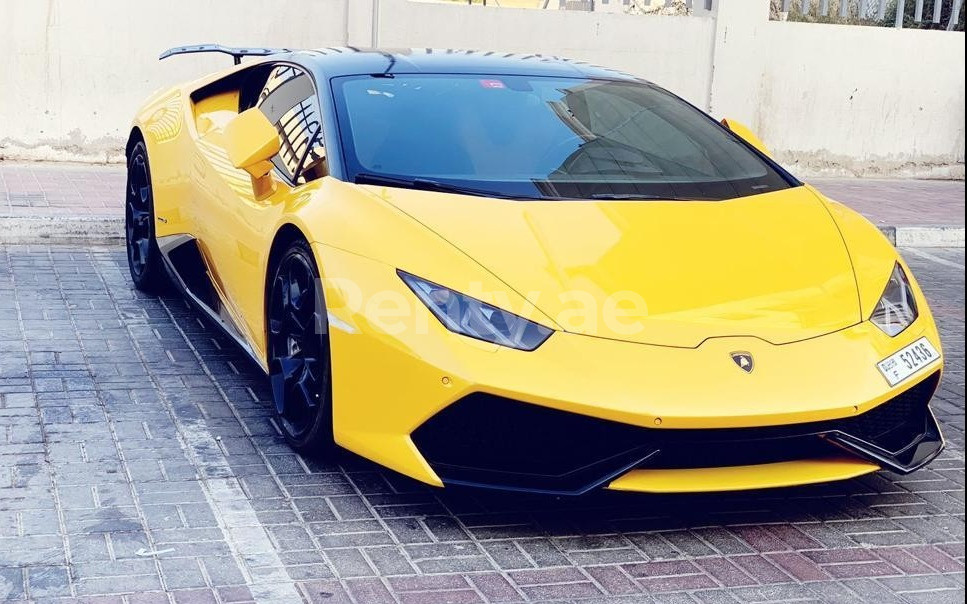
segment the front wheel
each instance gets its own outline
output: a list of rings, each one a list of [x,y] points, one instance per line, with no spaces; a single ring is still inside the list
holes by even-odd
[[[155,237],[153,195],[147,153],[144,142],[138,142],[132,149],[128,159],[127,172],[125,215],[126,248],[130,275],[136,288],[147,293],[158,293],[164,290],[167,280]]]
[[[329,448],[332,442],[331,371],[328,334],[324,300],[313,255],[307,243],[298,239],[290,244],[275,266],[269,292],[267,324],[269,371],[277,422],[287,442],[299,453],[316,453]]]

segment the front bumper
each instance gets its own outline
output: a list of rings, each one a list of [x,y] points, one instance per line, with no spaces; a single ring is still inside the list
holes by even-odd
[[[574,496],[607,485],[617,489],[666,490],[648,484],[665,484],[675,475],[690,476],[698,486],[706,482],[701,474],[687,471],[762,466],[773,469],[778,463],[793,476],[819,462],[835,477],[843,470],[860,473],[882,467],[902,473],[912,472],[936,457],[944,444],[928,403],[941,377],[938,371],[907,390],[863,414],[835,420],[751,428],[672,430],[644,428],[565,412],[480,393],[471,394],[438,413],[412,433],[413,441],[445,484],[466,485]],[[729,490],[742,485],[770,485],[754,481],[754,474],[714,486],[707,484],[699,490]],[[823,479],[822,471],[809,481]]]
[[[695,348],[646,345],[557,331],[533,353],[499,347],[449,332],[420,304],[410,316],[394,317],[395,330],[382,329],[375,304],[351,305],[349,290],[331,277],[350,275],[363,292],[378,291],[406,300],[414,298],[390,266],[326,247],[328,275],[324,281],[331,328],[334,436],[338,444],[382,465],[432,485],[464,483],[565,493],[582,492],[595,486],[642,491],[720,490],[792,485],[846,478],[885,467],[908,472],[937,455],[943,444],[927,403],[940,376],[941,358],[893,388],[876,369],[876,363],[924,335],[940,350],[937,330],[928,311],[898,337],[890,338],[868,322],[815,338],[778,346],[752,336],[710,338]],[[887,412],[900,419],[906,440],[870,429],[874,419]],[[755,371],[746,374],[729,357],[733,351],[749,352],[755,359]],[[472,448],[487,462],[459,456]]]

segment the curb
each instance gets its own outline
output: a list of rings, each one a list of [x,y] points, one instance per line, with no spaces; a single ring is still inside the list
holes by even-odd
[[[60,243],[103,244],[112,244],[124,242],[124,220],[114,216],[42,216],[36,217],[0,216],[0,244]],[[965,248],[965,228],[961,226],[879,226],[880,230],[896,247],[948,247]]]
[[[965,228],[952,226],[907,226],[899,227],[881,226],[880,229],[896,247],[950,247],[961,248],[965,247]]]
[[[72,243],[91,244],[91,243],[106,244],[122,243],[124,239],[124,219],[113,216],[36,216],[32,217],[10,216],[0,216],[0,244]]]

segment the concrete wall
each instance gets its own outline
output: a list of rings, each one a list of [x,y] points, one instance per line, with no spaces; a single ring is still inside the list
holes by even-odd
[[[751,125],[784,161],[792,162],[797,173],[835,172],[964,176],[964,33],[768,22],[768,0],[718,0],[717,11],[693,17],[648,16],[517,9],[387,0],[167,0],[147,3],[113,0],[0,0],[0,157],[100,161],[117,159],[133,109],[154,89],[227,65],[227,56],[176,57],[158,64],[156,55],[167,47],[199,42],[300,47],[343,45],[397,47],[445,47],[530,52],[571,57],[625,70],[657,82],[716,115],[733,117]]]
[[[346,28],[346,0],[193,0],[0,0],[0,156],[35,159],[103,160],[117,158],[133,113],[148,94],[162,87],[230,65],[228,56],[198,56],[157,61],[160,52],[172,46],[204,42],[218,42],[226,44],[310,47],[343,44]]]
[[[964,175],[965,121],[965,44],[964,33],[868,27],[854,27],[786,22],[769,22],[760,31],[761,44],[783,59],[763,61],[755,101],[755,109],[750,123],[787,163],[798,164],[801,171],[815,173],[846,166],[863,174]]]

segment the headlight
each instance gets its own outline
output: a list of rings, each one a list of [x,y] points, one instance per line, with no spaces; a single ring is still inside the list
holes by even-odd
[[[871,316],[870,320],[885,333],[890,336],[896,336],[912,323],[918,316],[918,311],[909,281],[902,267],[897,263],[894,268],[886,287]]]
[[[453,332],[507,347],[528,351],[536,349],[550,336],[553,330],[483,302],[399,270],[399,276],[445,327]]]

